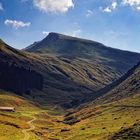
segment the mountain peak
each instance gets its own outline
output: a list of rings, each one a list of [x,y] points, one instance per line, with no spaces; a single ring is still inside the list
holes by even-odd
[[[60,34],[61,33],[51,32],[47,35],[50,36],[59,36]]]
[[[49,40],[52,39],[50,40],[58,39],[61,35],[61,34],[53,32],[50,32],[44,40],[47,40],[45,39]]]
[[[90,40],[77,37],[72,36],[70,35],[53,32],[50,32],[45,39],[54,39],[67,40],[74,41],[87,42],[92,42],[92,43],[96,41],[94,41]]]
[[[104,49],[104,45],[98,42],[93,41],[81,38],[75,37],[54,32],[50,32],[43,40],[36,42],[24,49],[31,52],[40,52],[44,53],[49,52],[56,53],[60,55],[68,54],[69,55],[71,51],[71,53],[72,57],[73,55],[75,56],[82,55],[84,56],[86,52],[86,55],[89,55],[92,51],[93,53],[95,48],[103,47]]]
[[[44,39],[48,38],[46,39],[76,39],[76,37],[71,37],[73,36],[66,35],[59,33],[54,32],[50,32],[46,38]]]

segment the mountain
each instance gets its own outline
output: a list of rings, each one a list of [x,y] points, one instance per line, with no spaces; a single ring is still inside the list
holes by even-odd
[[[36,52],[46,54],[51,53],[56,54],[61,57],[65,57],[70,59],[79,58],[90,59],[91,61],[95,61],[104,65],[106,65],[115,69],[123,74],[123,73],[127,71],[132,67],[139,61],[140,57],[140,56],[138,53],[134,53],[126,51],[123,51],[118,49],[114,49],[106,46],[98,42],[93,41],[69,36],[60,34],[58,33],[49,33],[49,34],[47,37],[40,41],[33,44],[26,48],[24,49],[27,51],[32,52]]]
[[[23,50],[17,50],[11,47],[2,41],[0,43],[0,47],[1,51],[0,54],[1,71],[0,83],[0,88],[5,90],[14,92],[21,95],[25,96],[42,104],[53,104],[58,105],[65,108],[70,108],[78,105],[87,101],[91,97],[97,96],[95,93],[107,85],[118,79],[126,70],[137,62],[140,54],[131,52],[123,51],[106,47],[101,44],[96,42],[67,36],[55,33],[50,33],[44,40],[37,43]],[[123,66],[117,66],[123,64]],[[69,48],[72,47],[73,49]]]
[[[63,105],[66,103],[68,104],[64,106],[71,106],[75,104],[75,102],[78,104],[83,100],[85,96],[89,96],[97,90],[106,85],[111,81],[119,77],[120,73],[106,66],[101,64],[97,64],[96,62],[85,59],[77,58],[79,59],[72,60],[64,58],[60,58],[51,54],[45,56],[41,54],[31,53],[14,49],[2,41],[0,43],[0,62],[1,66],[0,73],[0,88],[6,90],[11,91],[17,93],[21,95],[30,96],[38,101],[42,103],[49,104],[51,103],[56,104]]]

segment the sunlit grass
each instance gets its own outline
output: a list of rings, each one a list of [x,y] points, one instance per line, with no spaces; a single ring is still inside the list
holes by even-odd
[[[56,107],[52,108],[47,107],[43,109],[21,97],[5,93],[7,94],[0,94],[1,105],[12,106],[16,107],[16,112],[0,112],[0,139],[5,140],[21,140],[24,136],[21,130],[29,128],[28,121],[36,117],[36,119],[33,123],[35,127],[34,131],[30,131],[30,140],[36,140],[40,139],[42,140],[46,139],[69,140],[106,140],[112,136],[117,132],[130,127],[136,123],[140,122],[140,107],[139,109],[140,101],[140,97],[136,96],[122,100],[118,102],[113,103],[95,107],[88,107],[77,113],[74,115],[81,121],[73,125],[64,124],[62,121],[63,119],[63,110]]]

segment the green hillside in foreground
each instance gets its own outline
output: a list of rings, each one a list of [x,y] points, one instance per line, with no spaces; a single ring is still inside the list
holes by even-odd
[[[63,130],[64,125],[61,123],[58,122],[63,119],[61,115],[64,113],[64,111],[56,107],[49,106],[45,107],[40,106],[40,105],[30,101],[27,99],[20,96],[14,95],[16,94],[6,92],[4,91],[0,91],[0,106],[16,107],[15,108],[15,112],[0,111],[0,140],[25,140],[27,134],[28,135],[29,133],[29,140],[36,140],[43,139],[41,140],[47,139],[51,136],[49,135],[53,135],[54,131],[56,132],[61,131],[62,128]],[[30,124],[29,122],[33,120],[34,118],[34,121]]]
[[[82,118],[77,118],[80,120],[76,124],[70,125],[63,123],[64,118],[64,111],[59,108],[50,106],[44,107],[29,101],[26,99],[17,95],[1,91],[0,94],[0,101],[1,99],[0,106],[13,106],[16,108],[16,112],[6,112],[0,111],[0,139],[5,140],[15,140],[24,139],[25,135],[23,134],[23,130],[28,130],[31,126],[27,123],[34,118],[36,119],[31,123],[36,127],[28,132],[30,137],[29,140],[47,140],[45,139],[52,140],[109,140],[117,140],[117,138],[125,139],[126,136],[128,140],[129,136],[132,135],[133,139],[130,140],[135,140],[134,138],[139,138],[138,135],[140,132],[139,126],[140,120],[140,95],[138,94],[122,100],[108,104],[103,105],[94,107],[92,109],[86,108],[83,110],[86,112],[82,112]],[[86,111],[91,112],[88,117]],[[78,113],[75,117],[81,115]]]
[[[81,111],[74,114],[65,118],[65,123],[73,124],[72,123],[73,120],[74,122],[77,118],[77,123],[74,123],[71,128],[71,130],[68,134],[72,137],[67,139],[69,140],[73,140],[71,139],[80,140],[107,140],[112,138],[113,139],[118,140],[117,138],[115,139],[114,133],[118,133],[118,132],[133,126],[135,124],[139,124],[140,120],[140,95],[135,95],[137,96],[130,97],[123,100],[122,100],[108,104],[100,105],[95,107],[89,108],[88,107],[83,109]]]

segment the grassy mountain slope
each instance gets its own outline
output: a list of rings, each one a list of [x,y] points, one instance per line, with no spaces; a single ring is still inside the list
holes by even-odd
[[[120,99],[122,99],[128,97],[132,95],[134,95],[140,92],[140,62],[136,65],[125,74],[125,75],[115,82],[110,86],[109,86],[107,94],[102,95],[104,96],[99,97],[99,99],[95,101],[99,104],[100,103],[106,103],[119,100]],[[111,88],[111,86],[116,86],[113,88]],[[105,92],[104,88],[102,91],[102,93],[104,89]]]
[[[75,129],[76,133],[80,133],[80,135],[74,134],[72,138],[68,140],[74,139],[78,139],[78,137],[82,138],[79,140],[92,139],[90,140],[95,139],[93,140],[100,139],[109,139],[114,140],[123,139],[127,139],[131,138],[133,140],[140,138],[139,134],[138,136],[139,131],[140,113],[140,83],[139,79],[140,75],[140,63],[139,63],[135,66],[130,70],[119,80],[117,82],[116,86],[111,89],[111,87],[108,93],[105,92],[105,94],[94,101],[93,102],[86,105],[80,107],[75,111],[66,115],[65,119],[64,120],[65,123],[73,125],[74,126],[71,126],[77,128]],[[84,126],[83,131],[80,130],[77,132],[76,129],[81,129],[79,128]],[[136,124],[136,127],[132,127],[133,125],[135,126]]]
[[[88,115],[86,116],[91,115],[87,112],[86,114],[85,110],[86,107],[87,111],[91,109],[95,106],[97,105],[112,104],[112,102],[118,102],[119,104],[119,100],[126,100],[124,99],[129,98],[135,96],[140,93],[140,62],[131,69],[123,76],[119,79],[108,86],[107,87],[107,91],[105,86],[105,88],[103,88],[103,90],[99,91],[99,95],[100,93],[101,95],[102,96],[96,99],[92,102],[82,107],[81,108],[80,112],[84,111],[84,114]],[[104,94],[103,93],[104,90]]]
[[[137,124],[134,124],[129,128],[124,129],[113,135],[110,139],[111,140],[118,140],[116,139],[123,140],[139,140],[140,138],[140,123],[135,123]]]

